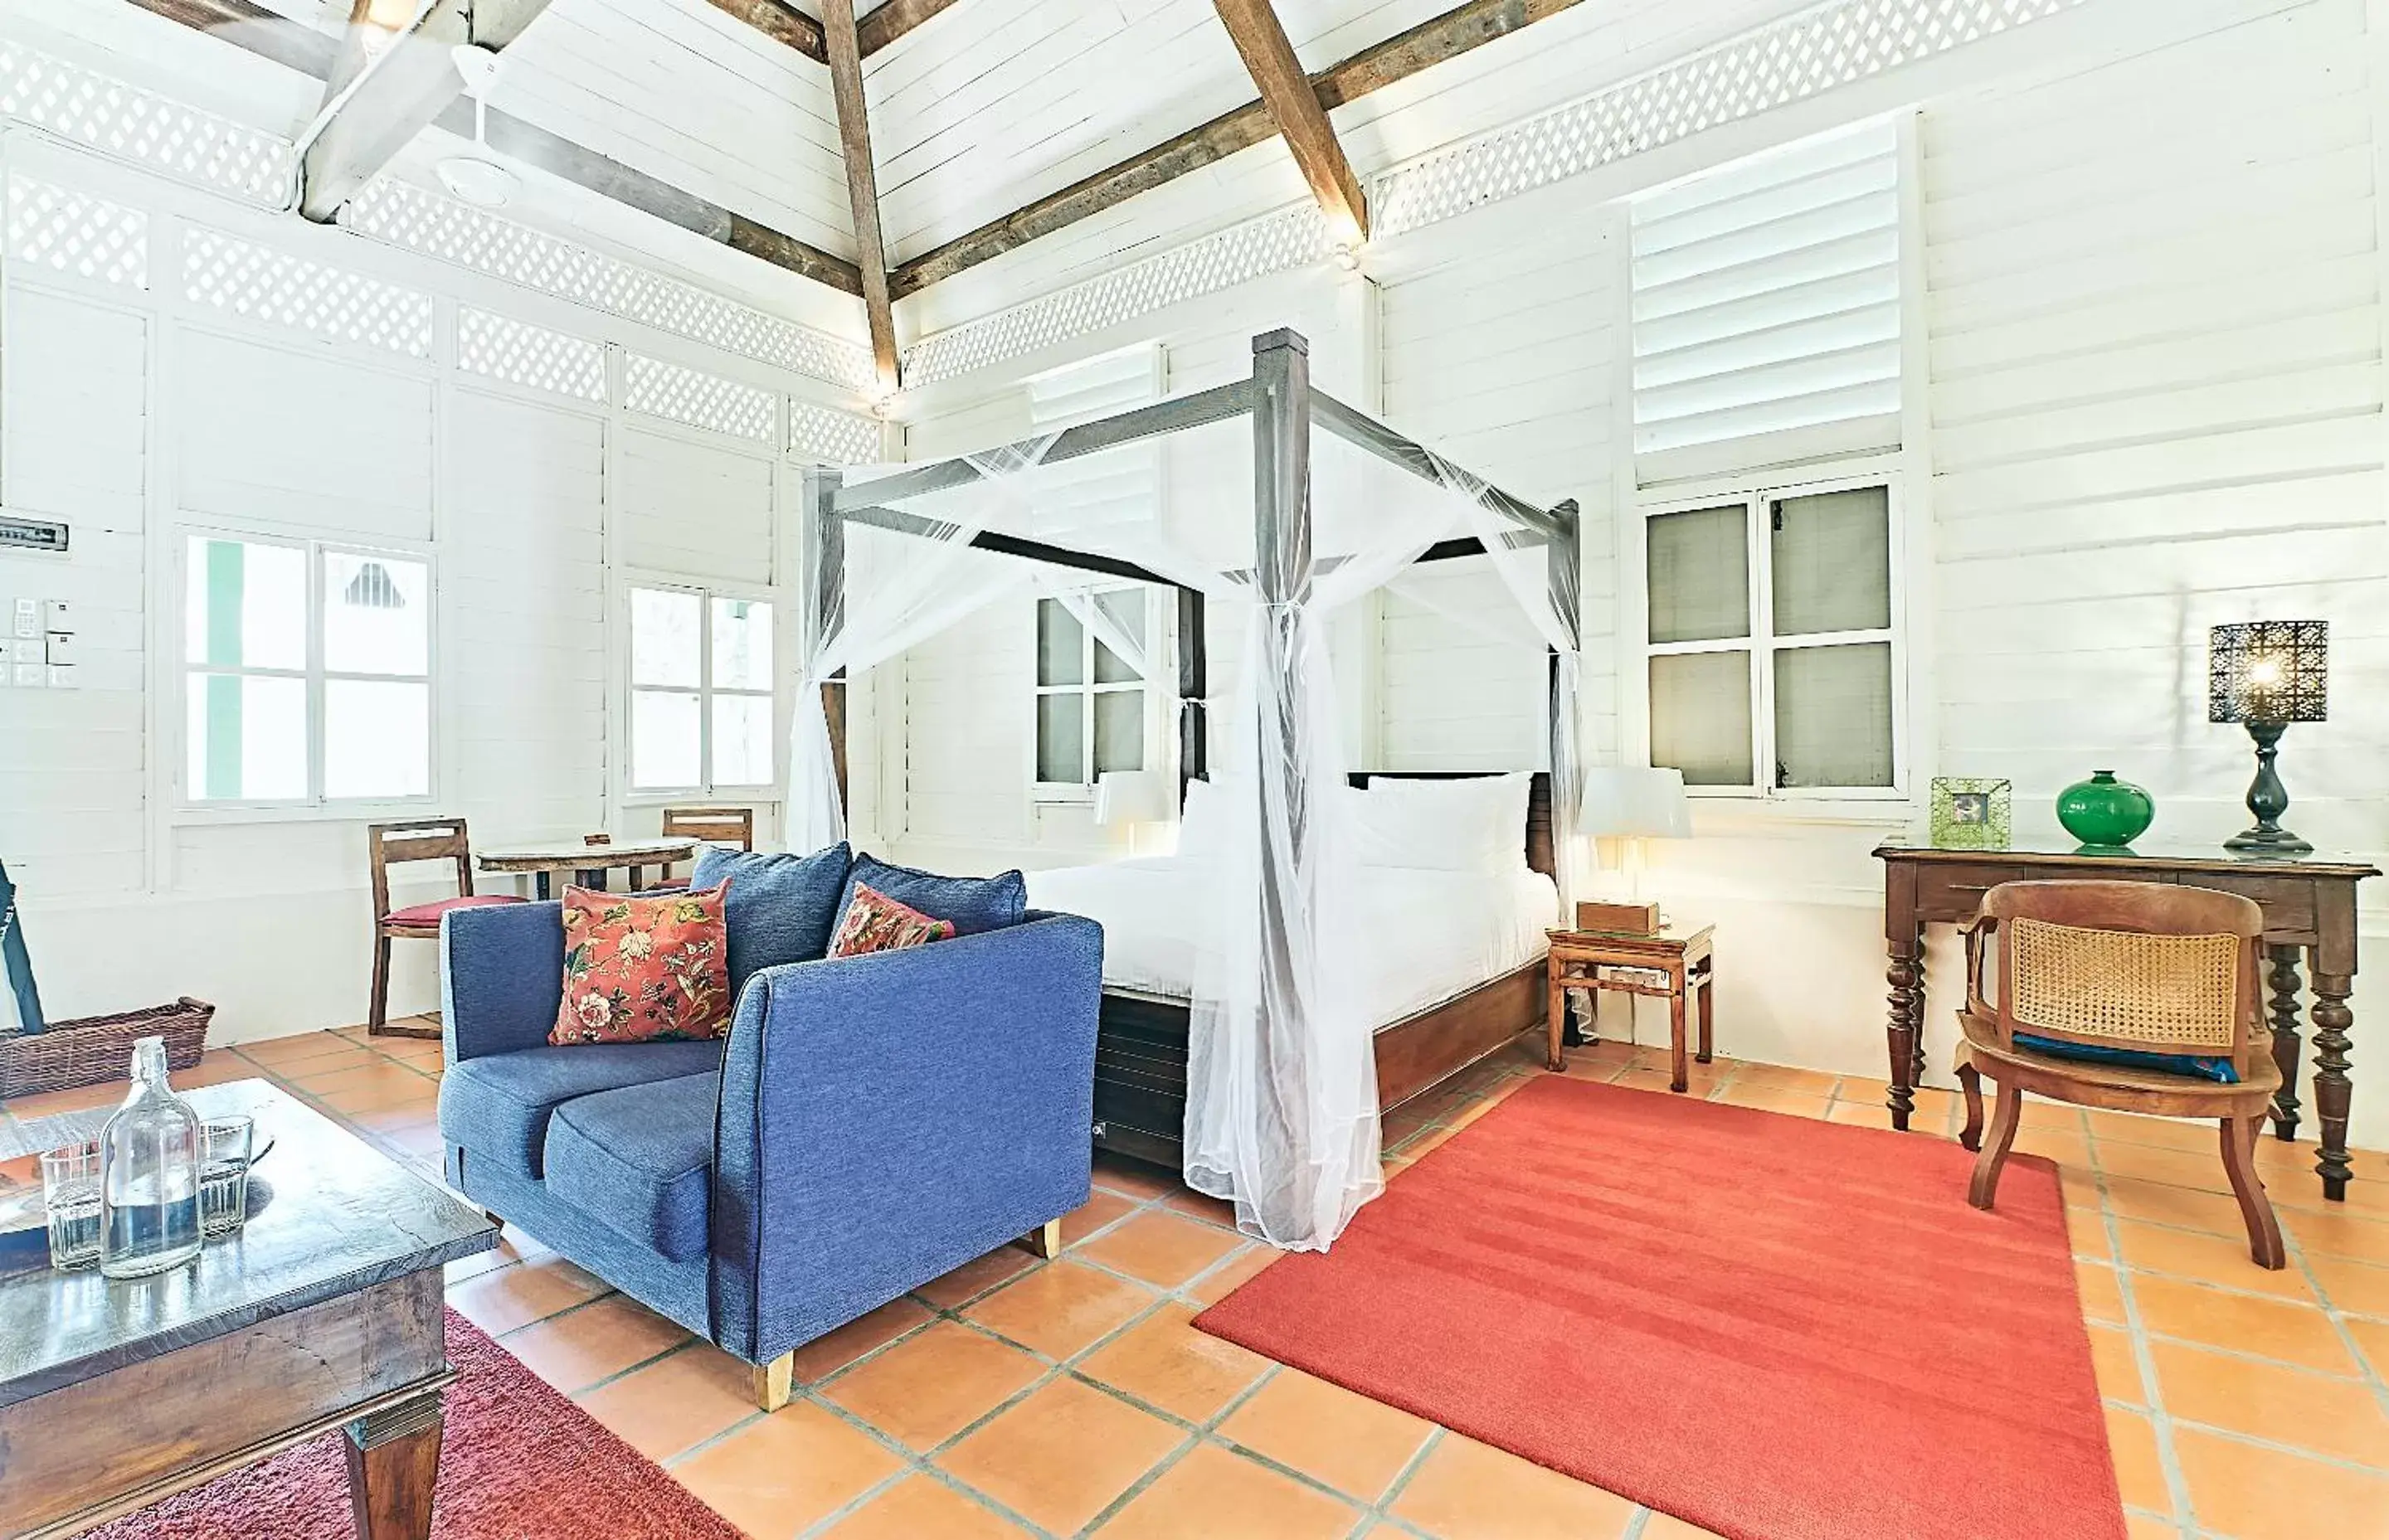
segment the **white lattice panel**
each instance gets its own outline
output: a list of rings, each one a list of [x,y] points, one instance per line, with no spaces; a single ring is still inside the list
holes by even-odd
[[[629,409],[700,428],[769,443],[774,439],[776,399],[772,392],[707,373],[632,353],[625,360],[624,405]]]
[[[2086,0],[1836,0],[1535,119],[1484,134],[1376,179],[1370,192],[1373,235],[1384,236],[1423,226],[1685,137],[1944,52],[1987,36],[2072,9]]]
[[[11,261],[103,283],[142,289],[148,287],[148,218],[145,211],[18,174],[8,178],[6,252]]]
[[[573,243],[497,218],[410,185],[384,180],[375,182],[344,210],[341,222],[355,232],[750,358],[859,389],[875,385],[875,372],[867,347],[840,340]]]
[[[428,296],[201,227],[191,227],[183,241],[185,298],[251,319],[294,327],[326,338],[380,348],[415,358],[428,358],[432,352],[433,304]]]
[[[513,383],[601,403],[607,399],[604,348],[598,343],[465,306],[458,312],[457,363],[460,369]]]
[[[1257,277],[1324,260],[1335,248],[1322,219],[1314,206],[1306,205],[1268,215],[982,319],[969,322],[924,339],[905,357],[904,382],[913,387],[952,377],[1191,299],[1225,289]]]
[[[881,425],[876,419],[792,398],[789,401],[789,452],[806,460],[823,464],[844,465],[872,464],[881,460]]]
[[[276,136],[83,68],[13,41],[0,40],[0,116],[18,119],[96,149],[261,203],[278,206],[288,188],[292,171],[289,144]]]

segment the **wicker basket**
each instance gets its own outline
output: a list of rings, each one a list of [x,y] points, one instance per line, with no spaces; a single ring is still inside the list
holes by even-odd
[[[0,1037],[0,1099],[83,1087],[127,1077],[134,1044],[139,1037],[163,1037],[170,1070],[188,1069],[198,1063],[215,1006],[186,997],[173,1003],[124,1013],[53,1023],[42,1033]]]

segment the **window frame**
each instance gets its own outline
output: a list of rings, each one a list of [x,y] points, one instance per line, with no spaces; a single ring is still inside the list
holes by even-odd
[[[1047,686],[1036,679],[1040,656],[1038,625],[1042,604],[1058,600],[1055,593],[1038,593],[1028,605],[1027,627],[1030,655],[1030,692],[1028,703],[1028,756],[1031,802],[1037,806],[1092,805],[1099,773],[1094,768],[1094,702],[1097,694],[1143,691],[1145,696],[1141,719],[1143,733],[1142,768],[1155,769],[1160,746],[1156,725],[1160,719],[1154,672],[1167,672],[1172,665],[1167,617],[1156,602],[1153,584],[1093,581],[1062,591],[1089,596],[1129,591],[1143,595],[1148,672],[1134,682],[1096,683],[1093,677],[1094,630],[1081,622],[1080,682]],[[1083,783],[1050,782],[1040,779],[1041,704],[1047,695],[1075,694],[1081,697],[1081,763],[1089,776]]]
[[[633,569],[621,573],[615,612],[620,621],[619,658],[621,672],[620,794],[624,805],[661,804],[694,796],[720,796],[733,801],[776,802],[785,774],[784,661],[788,642],[784,597],[768,584],[742,583]],[[639,684],[634,674],[633,593],[640,591],[683,593],[697,597],[699,670],[696,686]],[[642,693],[697,696],[699,780],[696,784],[663,787],[640,785],[636,779],[632,720],[636,696]],[[711,605],[718,599],[766,604],[771,606],[773,657],[768,690],[714,684]],[[713,699],[718,695],[769,699],[772,709],[772,778],[762,783],[723,783],[712,779]]]
[[[1721,477],[1703,485],[1671,485],[1663,498],[1637,499],[1632,516],[1621,521],[1629,549],[1622,553],[1625,635],[1633,659],[1629,688],[1639,708],[1634,734],[1642,764],[1650,764],[1650,661],[1654,656],[1742,651],[1749,653],[1753,782],[1747,784],[1686,786],[1690,797],[1757,805],[1788,805],[1823,813],[1836,805],[1871,805],[1873,810],[1911,799],[1914,775],[1910,618],[1909,509],[1896,452],[1861,460]],[[1891,655],[1890,719],[1892,771],[1888,786],[1779,786],[1772,784],[1776,760],[1775,655],[1779,651],[1888,642]],[[1872,488],[1885,489],[1890,625],[1883,628],[1780,637],[1775,632],[1770,503],[1790,498]],[[1748,636],[1686,643],[1654,643],[1649,639],[1648,528],[1652,517],[1735,504],[1743,503],[1750,579]]]
[[[440,804],[443,752],[441,708],[440,615],[443,597],[437,555],[431,542],[332,538],[224,524],[186,522],[172,524],[172,628],[168,637],[172,655],[171,806],[175,822],[238,821],[287,817],[342,819],[428,810]],[[205,540],[299,550],[305,559],[304,666],[297,669],[192,663],[188,658],[190,562],[194,541]],[[297,679],[304,681],[307,795],[293,798],[211,798],[198,796],[190,783],[189,681],[196,675]],[[331,681],[420,683],[426,690],[426,791],[413,796],[332,797],[326,787],[327,719],[326,684]],[[406,561],[426,568],[425,669],[420,676],[327,668],[326,557],[334,554]]]

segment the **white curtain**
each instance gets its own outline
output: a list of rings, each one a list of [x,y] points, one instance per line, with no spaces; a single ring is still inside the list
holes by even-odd
[[[806,652],[792,728],[786,825],[786,848],[800,855],[825,848],[847,835],[822,690],[841,669],[850,676],[913,647],[990,603],[1029,591],[1038,570],[1028,563],[971,548],[973,540],[990,528],[1016,521],[1036,467],[1056,436],[967,456],[980,479],[961,489],[911,498],[897,511],[907,518],[901,531],[853,519],[840,520],[843,581],[817,618]],[[873,478],[850,474],[846,485],[867,491],[871,480],[919,467],[887,467]]]

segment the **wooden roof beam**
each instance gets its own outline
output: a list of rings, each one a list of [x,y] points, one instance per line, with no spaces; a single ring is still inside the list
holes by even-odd
[[[823,24],[781,0],[709,0],[714,7],[821,64],[829,62]]]
[[[1215,7],[1238,51],[1281,137],[1284,140],[1330,226],[1343,244],[1355,245],[1366,239],[1369,228],[1366,197],[1335,135],[1319,98],[1269,0],[1214,0]]]
[[[856,257],[875,360],[883,388],[892,391],[899,385],[900,366],[892,317],[891,299],[879,214],[853,0],[822,0],[831,77],[855,235]]]
[[[466,90],[452,53],[457,45],[469,44],[494,50],[509,45],[544,9],[549,0],[432,0],[428,6],[407,0],[352,0],[350,20],[326,83],[325,104],[303,140],[299,211],[313,222],[329,223],[340,208]]]
[[[903,262],[890,275],[891,292],[900,299],[1272,136],[1278,131],[1265,103],[1258,99]],[[1469,0],[1454,8],[1346,58],[1309,78],[1322,109],[1333,109],[1570,7],[1580,0]]]

